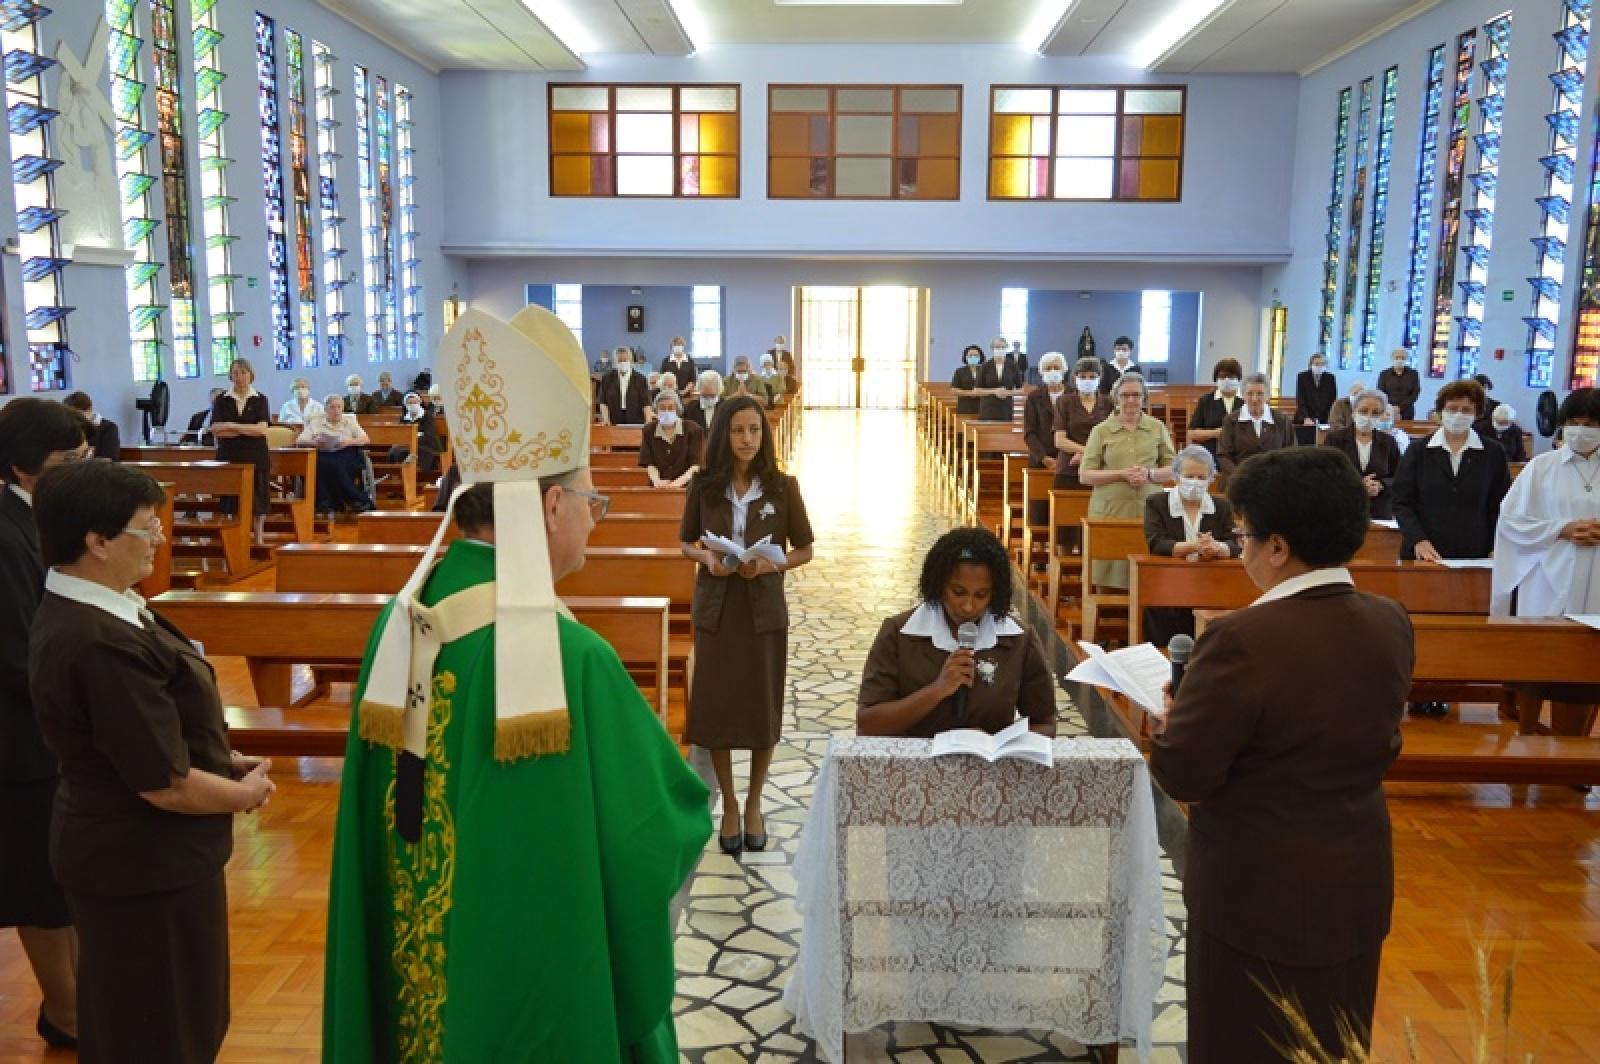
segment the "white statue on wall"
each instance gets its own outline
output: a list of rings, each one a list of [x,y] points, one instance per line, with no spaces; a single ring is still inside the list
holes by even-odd
[[[125,250],[119,207],[120,195],[110,150],[116,133],[116,116],[100,85],[108,57],[109,26],[103,18],[99,19],[84,58],[80,61],[63,41],[58,43],[56,55],[61,70],[55,107],[61,112],[52,125],[55,149],[64,164],[54,174],[56,205],[67,212],[60,222],[61,242],[69,254],[77,247],[119,251]]]

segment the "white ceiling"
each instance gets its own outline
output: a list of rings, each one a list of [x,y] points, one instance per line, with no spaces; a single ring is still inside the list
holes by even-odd
[[[579,54],[610,53],[685,56],[695,47],[752,44],[1002,44],[1019,46],[1024,37],[1064,10],[1041,50],[1051,56],[1127,56],[1154,24],[1184,0],[969,0],[914,4],[901,1],[828,0],[824,3],[769,0],[673,0],[604,0],[529,0],[551,22],[548,27],[518,0],[319,0],[324,5],[436,69],[508,69],[562,71],[582,69],[583,61],[562,43],[564,36]],[[1227,0],[1219,10],[1172,48],[1155,68],[1164,73],[1306,72],[1443,0]]]

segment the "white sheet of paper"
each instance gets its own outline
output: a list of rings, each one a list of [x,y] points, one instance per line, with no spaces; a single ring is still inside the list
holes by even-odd
[[[1164,716],[1163,688],[1171,679],[1171,663],[1154,645],[1147,642],[1108,653],[1095,644],[1079,640],[1078,645],[1088,657],[1068,674],[1068,680],[1090,684],[1123,694],[1153,716]]]
[[[777,546],[771,543],[770,535],[764,537],[755,544],[747,548],[742,548],[733,540],[706,532],[701,538],[704,545],[736,563],[741,564],[758,557],[763,558],[781,568],[787,563],[786,554]]]
[[[1600,614],[1567,614],[1565,618],[1583,624],[1593,629],[1600,630]]]
[[[1441,559],[1439,564],[1452,569],[1493,569],[1493,560],[1488,558],[1479,559]]]
[[[1392,529],[1398,530],[1399,526],[1397,520],[1393,519],[1372,519],[1371,523],[1377,525]]]

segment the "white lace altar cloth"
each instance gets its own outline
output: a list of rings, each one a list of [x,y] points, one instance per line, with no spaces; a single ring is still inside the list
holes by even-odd
[[[1119,739],[1057,739],[1052,768],[1010,759],[991,764],[970,755],[931,759],[929,740],[835,737],[829,745],[795,860],[796,902],[803,919],[799,952],[782,1000],[827,1060],[842,1060],[844,1032],[861,1032],[890,1021],[923,1021],[979,1027],[1058,1031],[1088,1046],[1133,1041],[1143,1061],[1149,1054],[1153,1005],[1166,960],[1157,834],[1147,765],[1132,743]]]

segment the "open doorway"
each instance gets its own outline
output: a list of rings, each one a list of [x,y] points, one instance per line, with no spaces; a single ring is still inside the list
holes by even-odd
[[[918,371],[925,361],[928,329],[928,289],[898,286],[801,286],[794,289],[795,317],[798,322],[797,351],[804,379],[803,401],[806,407],[860,409],[905,409],[913,406]]]

